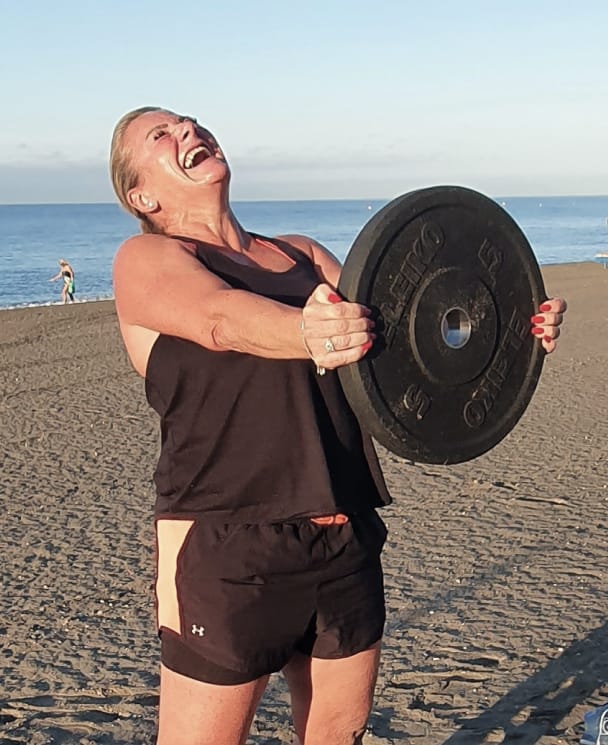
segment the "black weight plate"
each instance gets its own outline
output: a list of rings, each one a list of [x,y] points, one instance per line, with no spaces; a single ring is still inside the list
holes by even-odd
[[[373,308],[379,334],[373,348],[361,361],[337,370],[347,398],[363,427],[390,451],[414,461],[446,464],[471,460],[492,448],[510,432],[525,411],[539,380],[545,352],[531,333],[530,318],[546,298],[541,273],[527,239],[512,218],[496,202],[472,190],[450,185],[418,190],[396,198],[372,217],[356,238],[344,264],[338,289],[344,298]]]

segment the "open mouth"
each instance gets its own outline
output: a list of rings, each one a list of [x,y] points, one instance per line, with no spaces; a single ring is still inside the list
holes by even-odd
[[[207,147],[203,145],[200,145],[187,152],[184,158],[184,169],[187,170],[197,166],[205,160],[210,157],[211,153]]]

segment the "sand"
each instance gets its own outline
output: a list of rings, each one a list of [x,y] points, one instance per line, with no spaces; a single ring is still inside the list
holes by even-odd
[[[608,700],[607,468],[608,270],[590,263],[543,268],[549,294],[565,296],[571,304],[558,352],[547,359],[533,402],[511,434],[484,457],[452,467],[416,465],[383,451],[382,462],[395,503],[382,513],[390,529],[385,560],[388,617],[384,656],[366,743],[444,745],[515,742],[521,745],[578,744],[583,712]],[[157,701],[158,647],[153,625],[152,472],[158,447],[157,420],[145,403],[142,380],[131,370],[120,342],[112,301],[0,312],[0,353],[2,478],[0,482],[0,743],[153,744]],[[249,743],[279,744],[289,742],[286,694],[280,675],[274,677],[260,706]]]

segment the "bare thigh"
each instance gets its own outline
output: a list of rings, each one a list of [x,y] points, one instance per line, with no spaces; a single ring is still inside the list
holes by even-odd
[[[283,672],[290,688],[294,726],[301,745],[355,745],[362,742],[372,705],[379,664],[381,641],[366,650],[346,658],[332,660],[306,657],[300,654],[295,655],[286,666]]]
[[[257,706],[268,682],[268,676],[241,685],[223,686],[205,683],[180,675],[161,665],[161,674],[158,739],[157,745],[229,745],[244,745],[246,741]]]

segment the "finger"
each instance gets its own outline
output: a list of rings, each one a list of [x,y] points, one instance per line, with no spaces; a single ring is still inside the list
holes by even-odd
[[[311,327],[315,324],[319,324],[329,322],[335,322],[331,330],[326,329],[325,334],[332,333],[344,333],[349,332],[348,323],[360,319],[369,319],[371,314],[370,310],[364,306],[355,303],[341,302],[334,304],[322,304],[315,301],[307,303],[303,310],[303,316],[306,327]],[[339,324],[341,328],[336,328],[335,324]]]
[[[365,306],[357,303],[350,303],[342,299],[338,293],[329,284],[321,284],[316,286],[306,302],[305,309],[306,313],[312,317],[319,317],[325,313],[329,313],[331,317],[358,317],[371,314],[371,310]]]
[[[341,302],[342,299],[333,287],[325,282],[316,286],[310,297],[316,302],[323,304],[335,304]]]
[[[305,308],[303,314],[305,333],[308,338],[325,338],[336,335],[344,335],[363,331],[372,330],[376,325],[374,320],[366,315],[344,318],[333,318],[329,312],[319,314]]]
[[[567,304],[565,300],[561,298],[550,298],[541,304],[539,308],[539,312],[547,312],[564,313],[567,309]]]
[[[553,326],[536,326],[531,329],[531,333],[543,343],[543,347],[545,342],[554,342],[560,335],[560,328]]]
[[[329,295],[333,293],[333,289],[329,284],[323,283],[316,286],[311,295],[311,299],[315,301],[313,302],[324,304],[330,304]]]
[[[346,351],[372,343],[377,336],[366,329],[352,334],[330,334],[324,337],[306,336],[306,344],[315,360],[324,367],[330,368],[342,364],[339,357],[334,356]]]
[[[542,339],[541,343],[543,347],[547,354],[549,354],[555,351],[557,345],[556,340],[546,336]]]
[[[346,321],[349,321],[353,319],[368,318],[371,316],[371,310],[365,306],[357,303],[351,303],[344,301],[333,305],[330,307],[326,306],[325,317],[332,319],[342,319]]]
[[[555,312],[544,312],[544,313],[535,315],[531,317],[531,323],[536,326],[559,326],[563,321],[563,314]]]
[[[360,318],[331,320],[326,320],[315,325],[315,330],[324,337],[345,336],[349,334],[360,332],[371,331],[375,328],[375,323],[372,319],[365,317]]]
[[[342,351],[363,345],[376,338],[376,335],[366,331],[364,332],[354,333],[345,335],[328,337],[332,344],[335,351]]]
[[[318,302],[335,304],[337,303],[344,302],[344,298],[333,288],[330,285],[325,284],[318,286],[322,288],[321,289],[317,298]],[[329,288],[329,292],[327,292],[327,288]]]
[[[322,366],[328,369],[335,369],[355,362],[363,358],[373,346],[373,342],[370,341],[366,343],[346,350],[344,350],[327,355],[327,359],[322,361]]]
[[[555,340],[559,337],[561,332],[558,327],[550,326],[540,327],[543,331],[542,338],[545,340]]]

